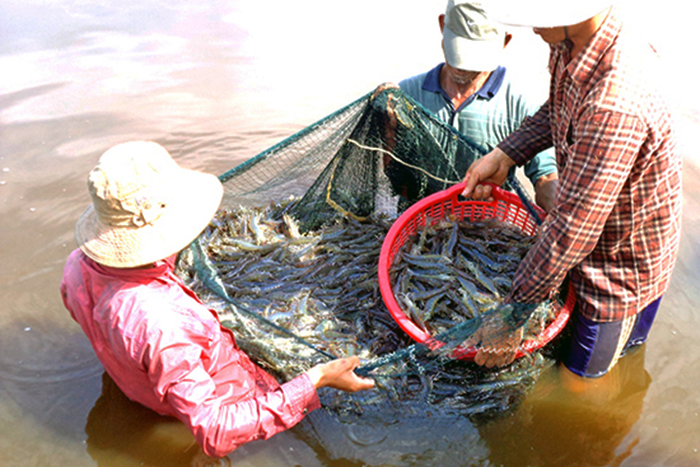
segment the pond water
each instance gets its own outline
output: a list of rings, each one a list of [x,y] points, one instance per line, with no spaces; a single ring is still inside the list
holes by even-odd
[[[362,465],[362,460],[334,459],[318,446],[305,442],[292,431],[248,445],[219,461],[206,458],[184,427],[128,401],[107,380],[87,341],[62,305],[58,291],[64,260],[74,248],[74,223],[89,201],[84,180],[102,152],[114,144],[135,138],[161,142],[182,165],[218,175],[372,90],[376,85],[426,71],[442,60],[437,18],[444,2],[357,1],[343,4],[319,0],[255,2],[251,0],[189,2],[182,0],[149,0],[119,5],[103,0],[4,0],[0,6],[0,329],[0,465],[133,466],[137,465],[336,466]],[[663,12],[633,12],[637,21],[651,31],[668,63],[669,91],[679,110],[679,127],[685,146],[685,205],[682,249],[676,271],[647,345],[622,360],[612,380],[619,385],[613,397],[598,396],[594,389],[586,406],[567,397],[546,375],[517,413],[479,428],[478,453],[464,447],[464,464],[497,465],[700,465],[700,297],[697,288],[700,277],[700,189],[699,152],[691,137],[700,129],[698,96],[681,54],[692,15],[683,15],[680,1],[671,0]],[[509,56],[510,64],[543,85],[546,49],[529,31],[517,31]]]

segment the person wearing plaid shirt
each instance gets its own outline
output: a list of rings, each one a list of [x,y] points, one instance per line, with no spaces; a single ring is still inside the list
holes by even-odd
[[[509,167],[521,165],[546,147],[554,146],[559,174],[559,184],[554,207],[542,225],[538,241],[525,258],[515,276],[509,300],[518,303],[537,303],[548,299],[567,277],[576,294],[576,307],[571,317],[572,343],[563,359],[565,367],[578,376],[597,377],[607,374],[627,348],[644,343],[654,318],[662,295],[668,287],[679,246],[681,210],[681,157],[676,145],[671,115],[650,77],[655,73],[654,51],[646,42],[637,40],[624,28],[617,9],[609,0],[582,2],[578,5],[550,0],[510,2],[499,15],[499,5],[493,5],[492,15],[503,23],[530,27],[550,45],[550,94],[547,102],[489,154],[473,163],[466,175],[464,195],[482,199],[490,196],[490,187],[477,184],[483,180],[501,184]],[[505,320],[494,314],[470,340],[481,347],[476,362],[490,367],[511,362],[523,336],[521,328],[509,333],[491,331],[507,329]]]

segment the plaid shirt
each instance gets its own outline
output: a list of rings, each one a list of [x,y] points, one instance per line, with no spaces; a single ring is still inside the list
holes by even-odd
[[[681,203],[681,157],[677,149],[670,115],[659,94],[646,80],[657,68],[651,48],[645,42],[630,40],[613,10],[581,53],[572,59],[569,41],[552,46],[549,66],[552,78],[549,99],[537,113],[498,146],[520,166],[543,149],[554,145],[560,178],[555,207],[543,224],[540,239],[525,258],[514,280],[511,298],[517,302],[534,303],[546,299],[562,282],[568,273],[576,291],[578,307],[585,317],[598,322],[616,321],[635,314],[664,293],[668,286],[679,246]]]

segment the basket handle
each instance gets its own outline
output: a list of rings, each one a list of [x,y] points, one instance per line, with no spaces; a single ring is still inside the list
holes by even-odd
[[[479,182],[478,185],[490,186],[492,190],[491,195],[495,200],[504,200],[509,201],[509,195],[511,194],[499,186],[493,183],[489,182]],[[445,190],[444,194],[446,198],[447,197],[458,196],[463,192],[466,185],[466,181],[462,181]]]

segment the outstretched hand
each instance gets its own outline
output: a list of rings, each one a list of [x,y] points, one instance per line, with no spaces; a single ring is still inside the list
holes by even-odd
[[[513,329],[499,312],[484,313],[482,322],[478,329],[463,344],[468,347],[475,347],[477,350],[474,360],[476,364],[490,368],[507,365],[514,361],[523,339],[523,326]]]
[[[318,389],[322,387],[329,387],[341,390],[347,392],[355,392],[368,389],[374,387],[374,380],[358,376],[354,371],[360,364],[360,359],[355,356],[331,361],[327,363],[317,365],[306,372],[314,385]]]
[[[464,178],[465,188],[462,193],[463,196],[470,198],[491,200],[491,186],[481,184],[481,182],[490,182],[496,185],[500,186],[506,181],[510,168],[515,165],[514,161],[505,153],[496,147],[494,150],[473,162],[469,168]]]
[[[400,89],[398,85],[392,82],[387,82],[380,84],[374,91],[371,97],[373,99],[386,90],[391,89]]]

